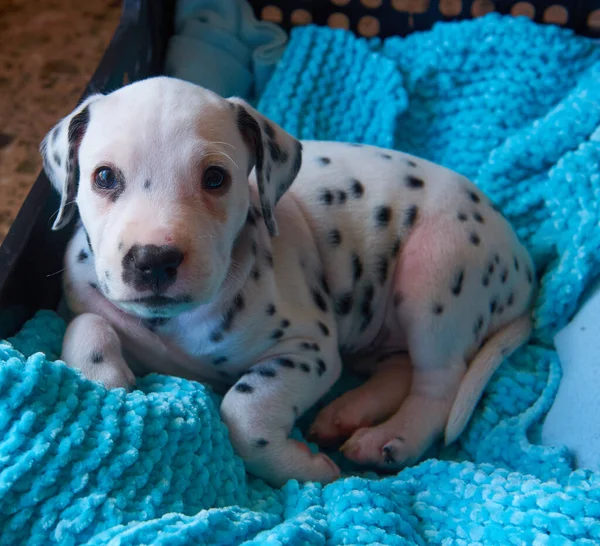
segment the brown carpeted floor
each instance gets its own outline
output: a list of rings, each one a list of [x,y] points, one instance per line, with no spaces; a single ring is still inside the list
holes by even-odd
[[[121,0],[0,0],[0,242],[4,238],[14,218],[41,168],[41,160],[38,151],[40,141],[51,126],[74,107],[83,89],[93,73],[117,26],[120,14]]]

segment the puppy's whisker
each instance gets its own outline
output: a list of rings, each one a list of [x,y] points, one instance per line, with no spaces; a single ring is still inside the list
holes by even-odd
[[[233,163],[236,168],[239,168],[237,164],[235,162],[229,155],[224,152],[220,151],[214,153],[217,153],[218,155],[222,155],[226,157]]]
[[[48,278],[59,274],[65,271],[66,268],[62,268],[62,269],[56,272],[46,275],[46,278]]]
[[[209,145],[220,144],[224,145],[229,146],[234,150],[236,150],[236,147],[232,144],[227,142],[215,141],[216,142],[212,142],[208,143]]]

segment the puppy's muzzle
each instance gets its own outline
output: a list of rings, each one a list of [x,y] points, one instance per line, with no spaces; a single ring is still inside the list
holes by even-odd
[[[170,246],[142,245],[133,245],[125,255],[122,262],[123,274],[123,282],[141,292],[149,290],[156,294],[162,293],[175,283],[178,269],[184,258],[184,254],[176,247]]]

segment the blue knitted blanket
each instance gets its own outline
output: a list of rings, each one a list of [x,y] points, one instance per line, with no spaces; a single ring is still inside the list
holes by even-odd
[[[311,27],[296,30],[259,104],[259,109],[300,138],[352,140],[405,150],[456,169],[476,181],[509,218],[534,255],[542,284],[535,311],[535,335],[530,343],[505,362],[488,387],[468,429],[452,449],[433,448],[429,459],[396,475],[381,477],[345,466],[346,477],[326,487],[293,481],[277,491],[246,475],[218,415],[218,398],[196,382],[156,375],[141,379],[137,391],[105,390],[57,361],[65,325],[53,312],[40,312],[16,337],[0,344],[0,544],[134,544],[295,544],[537,544],[600,544],[600,474],[573,469],[567,451],[536,445],[537,423],[549,408],[561,374],[551,337],[576,312],[579,295],[600,271],[600,45],[551,26],[539,27],[525,20],[489,16],[475,21],[439,25],[431,31],[381,42],[360,40],[345,32]]]

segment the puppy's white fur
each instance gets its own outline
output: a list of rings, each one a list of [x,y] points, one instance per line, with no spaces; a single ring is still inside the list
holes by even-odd
[[[134,373],[160,372],[201,380],[227,391],[221,408],[235,447],[251,471],[277,485],[291,478],[327,482],[338,476],[338,468],[324,455],[313,455],[287,436],[296,418],[310,407],[338,380],[343,356],[373,376],[363,387],[320,412],[311,432],[324,442],[349,437],[344,453],[357,462],[396,467],[416,460],[446,427],[446,441],[453,441],[464,427],[486,383],[503,358],[527,339],[534,277],[532,260],[506,221],[472,183],[454,172],[402,153],[342,143],[306,142],[300,143],[239,99],[225,100],[204,89],[170,78],[153,78],[126,87],[106,96],[93,95],[51,131],[42,145],[46,171],[63,198],[55,227],[68,223],[76,201],[81,220],[66,253],[65,292],[70,308],[79,315],[69,327],[62,355],[68,364],[108,386],[131,386]],[[139,299],[153,294],[132,284],[125,273],[125,254],[137,244],[180,248],[184,257],[175,281],[159,295],[173,299],[170,305],[152,305]],[[224,191],[210,191],[201,186],[206,170],[215,165],[228,172]],[[118,191],[98,189],[93,180],[102,166],[116,170],[121,180]],[[381,392],[385,403],[372,403]]]

